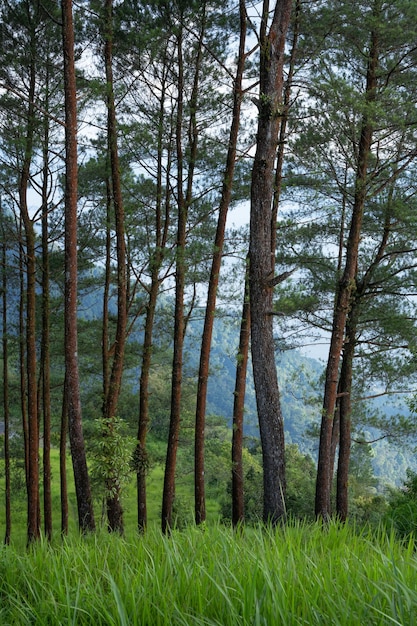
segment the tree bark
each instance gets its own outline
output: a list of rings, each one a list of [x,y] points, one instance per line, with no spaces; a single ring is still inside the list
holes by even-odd
[[[146,530],[147,522],[147,506],[146,477],[148,468],[146,442],[150,419],[149,414],[149,385],[153,348],[153,333],[157,300],[161,283],[160,272],[164,257],[168,234],[171,190],[170,186],[166,184],[165,201],[165,219],[163,208],[163,174],[164,168],[168,177],[171,167],[171,151],[170,147],[164,163],[164,124],[166,97],[166,84],[164,79],[161,85],[161,96],[159,104],[157,161],[156,188],[155,234],[155,250],[151,259],[151,281],[149,290],[142,350],[142,359],[139,386],[139,406],[137,456],[136,460],[138,505],[138,529],[141,534]],[[165,66],[168,61],[166,52],[164,58]]]
[[[104,417],[109,434],[111,437],[112,421],[116,416],[123,373],[124,356],[127,322],[127,282],[124,210],[121,188],[120,170],[117,141],[117,130],[112,63],[113,33],[113,0],[105,0],[104,54],[106,75],[107,113],[107,125],[111,172],[112,194],[115,218],[117,269],[117,321],[114,353],[107,395],[105,399]],[[110,531],[116,531],[123,534],[124,529],[122,508],[119,483],[117,478],[107,478],[107,491],[113,495],[107,497],[107,507],[108,527]],[[107,436],[106,431],[103,436]]]
[[[372,106],[376,97],[378,58],[378,33],[376,29],[371,33],[371,40],[366,81],[366,103],[363,117],[359,147],[354,200],[351,221],[346,250],[346,260],[343,274],[338,285],[326,374],[320,437],[316,487],[315,513],[317,517],[327,520],[331,514],[331,444],[334,413],[335,409],[339,376],[339,366],[345,335],[345,326],[355,288],[355,281],[365,200],[367,191],[367,177],[368,161],[372,140],[373,130],[372,117]],[[380,10],[380,0],[374,3],[374,15],[378,18]]]
[[[27,403],[27,386],[26,363],[25,318],[25,309],[26,307],[24,269],[24,255],[23,248],[21,245],[19,248],[19,363],[20,385],[20,401],[22,421],[22,426],[24,450],[25,477],[26,483],[26,488],[28,493],[29,477],[29,433]],[[19,223],[19,236],[21,241],[23,236],[22,231],[23,227],[21,217]]]
[[[103,388],[103,417],[105,410],[105,402],[109,392],[110,366],[110,350],[109,327],[109,305],[111,274],[111,212],[112,200],[111,185],[108,160],[109,156],[107,153],[106,166],[106,213],[105,254],[104,284],[103,291],[102,337],[102,366]]]
[[[388,192],[387,209],[381,240],[375,257],[363,275],[361,281],[356,277],[355,297],[352,299],[350,311],[346,323],[346,339],[344,347],[340,376],[338,405],[339,409],[339,452],[337,474],[336,507],[337,517],[344,522],[348,519],[349,503],[348,485],[351,445],[352,382],[353,378],[353,364],[358,338],[358,327],[361,305],[376,270],[383,259],[392,231],[392,211],[393,185]]]
[[[10,460],[10,443],[9,420],[10,413],[9,408],[9,383],[8,354],[8,304],[7,293],[8,289],[7,272],[7,254],[6,233],[3,221],[2,236],[2,302],[3,306],[2,319],[3,375],[3,384],[2,382],[3,396],[4,430],[4,458],[5,480],[5,529],[4,544],[9,546],[11,535],[11,483]],[[4,217],[1,205],[1,197],[0,199],[0,221],[4,220]]]
[[[19,187],[19,206],[24,227],[26,251],[26,358],[27,380],[28,450],[27,471],[28,509],[27,527],[29,543],[40,537],[39,501],[39,433],[38,410],[37,369],[36,338],[36,269],[35,234],[34,225],[29,213],[27,198],[27,191],[29,183],[33,148],[34,120],[34,102],[36,82],[34,60],[30,66],[29,101],[27,115],[27,122],[24,158],[20,174]]]
[[[248,281],[248,262],[247,260],[244,300],[242,314],[235,387],[233,418],[232,451],[232,524],[236,527],[244,522],[244,491],[242,454],[243,448],[243,433],[244,399],[246,383],[246,376],[250,336],[250,311]],[[271,253],[274,258],[276,247],[276,224],[282,184],[282,173],[284,158],[286,134],[292,84],[298,40],[301,6],[300,0],[296,0],[295,15],[292,46],[288,74],[284,94],[283,110],[280,123],[275,180],[275,187],[273,197],[271,217]]]
[[[342,522],[346,521],[348,514],[348,489],[349,467],[351,444],[351,416],[352,404],[351,397],[353,370],[353,361],[356,344],[357,306],[353,304],[346,326],[346,340],[344,346],[339,386],[340,392],[340,398],[338,399],[339,409],[339,450],[337,476],[336,507],[336,512],[337,516]]]
[[[61,533],[63,536],[68,534],[68,495],[67,480],[66,465],[67,443],[68,417],[68,404],[66,386],[66,380],[64,380],[64,385],[62,401],[61,418],[60,443],[60,494],[61,516]]]
[[[242,453],[243,451],[243,435],[244,409],[246,385],[247,368],[249,352],[250,334],[250,310],[249,295],[248,264],[247,262],[245,281],[244,299],[243,303],[236,371],[233,411],[232,446],[232,524],[234,528],[238,527],[244,523],[245,514],[244,505],[244,474]]]
[[[178,63],[178,90],[176,132],[177,174],[178,178],[177,185],[178,218],[177,227],[176,258],[174,342],[174,348],[172,374],[171,403],[170,423],[165,470],[162,509],[162,532],[167,533],[172,527],[172,517],[175,494],[175,474],[181,416],[181,405],[183,362],[183,352],[186,322],[184,311],[184,305],[186,274],[186,235],[188,211],[192,198],[198,141],[198,131],[196,115],[204,35],[205,31],[205,10],[206,4],[204,2],[202,20],[195,58],[195,69],[192,89],[189,104],[190,115],[188,127],[188,164],[186,176],[186,190],[184,194],[184,152],[182,142],[182,130],[184,118],[184,61],[183,57],[184,49],[182,15],[177,37]]]
[[[287,130],[291,100],[291,94],[296,61],[296,56],[298,45],[300,27],[301,9],[301,0],[296,0],[294,14],[292,43],[287,77],[284,90],[283,99],[283,104],[279,130],[274,189],[273,198],[271,220],[271,253],[274,257],[276,253],[276,240],[278,211],[282,188],[285,147],[287,136]]]
[[[225,171],[223,177],[222,193],[219,208],[219,212],[208,291],[200,355],[195,424],[195,520],[198,525],[206,520],[205,498],[205,479],[204,456],[205,432],[205,420],[211,345],[216,305],[216,301],[222,258],[227,215],[230,204],[235,166],[242,97],[242,84],[245,61],[246,21],[247,17],[244,0],[240,0],[239,4],[240,24],[240,36],[238,58],[234,87],[233,109]]]
[[[252,174],[249,259],[252,357],[254,379],[263,458],[264,492],[264,521],[274,524],[285,515],[285,454],[284,433],[276,369],[272,320],[272,281],[274,274],[274,256],[271,252],[272,239],[271,222],[274,179],[274,171],[282,104],[284,51],[286,35],[290,19],[292,0],[281,0],[276,3],[272,21],[268,34],[266,35],[269,3],[264,1],[260,46],[260,87],[257,144]]]
[[[42,185],[42,333],[41,356],[42,391],[43,429],[43,453],[44,527],[45,536],[49,541],[52,537],[52,504],[51,481],[51,461],[50,457],[51,441],[51,412],[50,389],[50,281],[49,254],[48,203],[49,160],[48,156],[49,144],[49,120],[46,115],[44,122],[44,135]],[[48,98],[49,74],[47,69],[46,84],[46,102],[45,109],[48,110]]]
[[[172,517],[175,494],[175,474],[180,422],[183,358],[184,328],[185,257],[187,209],[183,189],[183,175],[184,161],[182,143],[184,71],[183,64],[183,37],[182,26],[180,23],[177,38],[178,62],[178,89],[176,135],[177,171],[177,201],[178,207],[176,257],[175,292],[174,349],[173,357],[171,391],[171,407],[163,490],[161,527],[163,533],[169,533],[172,526]]]
[[[84,533],[96,529],[86,457],[82,424],[78,361],[77,308],[77,189],[78,183],[77,150],[77,116],[76,85],[74,55],[74,35],[72,9],[72,0],[62,0],[62,23],[64,67],[65,111],[65,138],[66,160],[65,197],[65,353],[66,387],[68,406],[69,433],[77,502],[79,526]]]

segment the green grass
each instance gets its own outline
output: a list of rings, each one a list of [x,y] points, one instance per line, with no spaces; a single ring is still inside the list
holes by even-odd
[[[146,625],[184,624],[252,625],[299,624],[336,625],[411,624],[417,612],[417,565],[414,540],[405,544],[382,532],[355,532],[352,528],[333,525],[324,529],[318,525],[292,525],[278,530],[248,529],[239,534],[217,525],[209,526],[204,531],[191,527],[166,539],[155,527],[143,537],[128,540],[102,533],[82,538],[75,537],[48,545],[44,541],[27,551],[4,546],[0,552],[0,624],[5,625],[45,624]]]
[[[23,494],[14,494],[12,513],[12,546],[0,546],[0,625],[9,625],[144,625],[279,625],[303,624],[361,626],[388,624],[407,625],[413,623],[417,614],[417,563],[413,538],[404,543],[384,531],[356,530],[349,526],[294,524],[275,530],[247,528],[238,534],[216,522],[218,515],[215,503],[209,502],[208,522],[204,530],[189,526],[184,532],[174,531],[170,538],[163,537],[159,530],[163,473],[161,467],[154,468],[148,479],[149,531],[143,538],[136,535],[136,496],[133,480],[124,497],[126,537],[110,536],[103,528],[93,535],[80,538],[77,532],[76,508],[71,465],[68,461],[70,513],[70,536],[61,542],[59,531],[59,482],[58,453],[52,451],[55,537],[50,545],[43,540],[26,551],[26,513]],[[182,504],[192,518],[192,475],[178,479],[177,489]],[[0,531],[4,528],[3,511],[0,506]]]

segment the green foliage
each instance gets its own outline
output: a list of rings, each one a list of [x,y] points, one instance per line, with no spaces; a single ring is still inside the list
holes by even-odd
[[[415,535],[417,531],[417,473],[407,470],[407,479],[405,480],[402,488],[392,491],[386,516],[386,521],[395,528],[400,537],[406,537],[412,534]]]
[[[286,502],[287,512],[290,517],[300,519],[313,519],[314,511],[315,484],[316,474],[316,466],[310,455],[302,454],[296,444],[286,445],[287,490],[287,498]]]
[[[22,437],[16,435],[9,440],[10,462],[10,469],[11,491],[16,497],[17,493],[22,500],[22,507],[23,505],[24,497],[26,494],[26,488],[25,465],[22,451],[23,449],[23,444]],[[4,478],[5,473],[4,462],[4,433],[0,437],[0,457],[1,461],[0,468],[0,478]]]
[[[251,525],[259,523],[262,518],[263,508],[263,481],[261,453],[258,441],[247,441],[242,453],[244,473],[244,507],[245,523]],[[232,508],[231,497],[232,493],[231,474],[231,466],[229,473],[223,487],[223,493],[219,496],[221,518],[225,522],[230,522],[232,515]]]
[[[173,526],[177,530],[182,531],[194,524],[194,512],[192,499],[190,496],[186,496],[178,494],[176,494],[174,499],[172,512]]]
[[[309,341],[331,331],[335,289],[347,252],[346,244],[355,192],[356,164],[363,120],[373,118],[373,140],[369,161],[357,274],[358,285],[365,288],[359,308],[357,357],[355,361],[355,381],[366,381],[369,386],[383,384],[385,389],[398,389],[400,385],[408,386],[414,371],[415,301],[406,297],[406,293],[414,293],[415,277],[415,243],[410,242],[410,233],[415,233],[415,142],[416,66],[414,50],[416,9],[412,2],[379,3],[369,0],[357,6],[345,1],[302,4],[300,38],[296,71],[307,87],[297,93],[297,100],[290,112],[291,133],[288,138],[290,148],[285,162],[286,174],[278,228],[277,259],[280,267],[297,267],[297,274],[276,289],[276,309],[281,336],[294,343]],[[366,94],[365,79],[371,32],[377,33],[378,43],[377,89],[372,104]],[[381,249],[385,228],[390,235]]]
[[[124,430],[124,421],[117,417],[110,419],[99,418],[95,420],[92,436],[89,440],[89,449],[91,461],[90,475],[95,498],[105,498],[120,494],[127,485],[131,477],[132,469],[131,461],[136,439],[125,435]]]
[[[353,519],[357,527],[363,527],[364,525],[376,527],[380,526],[387,510],[387,501],[384,495],[375,495],[369,494],[367,495],[359,495],[353,498],[351,498],[349,506],[349,515],[350,519]]]
[[[376,454],[372,446],[364,442],[359,443],[356,441],[352,443],[350,461],[348,490],[349,492],[349,517],[358,526],[369,525],[378,526],[383,518],[387,508],[387,501],[382,489],[381,481],[375,475],[373,464]]]
[[[286,463],[287,485],[286,510],[289,518],[303,520],[314,519],[314,503],[316,468],[313,459],[308,455],[302,454],[296,444],[288,444],[286,448]],[[245,522],[251,525],[259,523],[263,514],[263,485],[262,458],[259,440],[253,440],[246,443],[243,453]],[[230,477],[226,490],[220,498],[222,519],[231,520],[231,482]]]
[[[349,486],[352,497],[374,493],[377,485],[377,481],[375,477],[372,462],[375,455],[371,445],[364,443],[359,443],[354,441],[351,448]]]

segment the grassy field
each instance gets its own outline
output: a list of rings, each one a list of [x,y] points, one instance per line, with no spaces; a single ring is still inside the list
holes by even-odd
[[[142,538],[136,534],[136,496],[133,482],[124,499],[126,538],[108,535],[104,525],[96,534],[81,538],[77,531],[76,510],[71,468],[68,462],[69,493],[71,522],[69,537],[62,540],[59,533],[60,520],[56,512],[54,519],[55,529],[52,544],[42,541],[26,550],[26,513],[23,494],[15,493],[13,499],[12,545],[0,547],[0,622],[1,626],[14,625],[155,625],[289,625],[294,624],[364,626],[385,624],[410,625],[417,620],[417,563],[413,538],[404,543],[384,531],[356,530],[351,527],[334,525],[324,528],[317,524],[293,524],[274,530],[247,528],[237,534],[219,523],[215,502],[209,502],[208,522],[204,529],[197,529],[191,524],[182,531],[175,530],[170,538],[162,536],[159,527],[161,494],[163,475],[161,468],[155,467],[148,480],[149,512],[149,531]],[[178,490],[185,513],[181,521],[192,517],[192,476],[178,481]],[[53,485],[54,511],[59,511],[59,488],[58,455],[53,451]],[[4,509],[0,506],[0,533],[4,528]]]
[[[74,535],[62,543],[57,541],[49,546],[44,541],[27,551],[5,546],[0,550],[0,621],[2,625],[64,624],[127,625],[211,624],[228,625],[288,624],[349,625],[398,624],[404,626],[413,624],[417,614],[417,564],[413,539],[404,544],[383,533],[357,532],[347,526],[292,525],[277,530],[247,529],[239,534],[215,524],[202,530],[191,527],[182,532],[175,531],[170,538],[163,537],[155,527],[143,537],[128,539],[108,536],[105,531],[83,538]]]

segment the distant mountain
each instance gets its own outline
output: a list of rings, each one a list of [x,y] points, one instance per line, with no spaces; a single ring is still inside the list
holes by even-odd
[[[297,443],[302,451],[314,455],[315,442],[306,436],[306,431],[312,424],[318,422],[320,415],[320,398],[317,391],[319,379],[323,371],[323,364],[316,360],[302,355],[299,351],[293,350],[278,353],[277,357],[282,411],[285,425],[287,443]],[[224,416],[231,425],[233,412],[233,394],[235,382],[236,362],[239,335],[238,321],[229,317],[223,318],[219,317],[215,322],[213,337],[211,359],[211,374],[208,386],[207,413]],[[249,360],[245,401],[245,434],[253,436],[259,436],[257,420],[256,403],[251,364]],[[187,367],[194,369],[197,375],[202,321],[192,321],[186,341]]]
[[[318,450],[318,432],[321,418],[322,398],[324,364],[295,350],[291,350],[277,353],[277,366],[286,443],[296,443],[303,453],[307,453],[316,459]],[[211,375],[209,380],[207,406],[208,414],[224,416],[231,426],[232,420],[236,357],[238,344],[238,334],[237,322],[229,318],[218,318],[215,323],[211,360]],[[372,444],[372,463],[375,474],[380,480],[381,484],[399,485],[405,477],[407,468],[417,471],[417,461],[413,450],[402,442],[398,446],[384,439]],[[251,365],[249,363],[245,404],[245,434],[252,436],[259,437],[257,420],[256,403]],[[202,324],[198,322],[193,322],[186,342],[188,367],[194,368],[197,374],[199,354],[199,340]],[[402,411],[407,414],[408,410],[405,405],[395,405],[393,400],[384,398],[373,400],[374,408],[389,416]],[[365,433],[366,439],[372,441],[378,438],[378,432],[374,429],[368,429]]]

